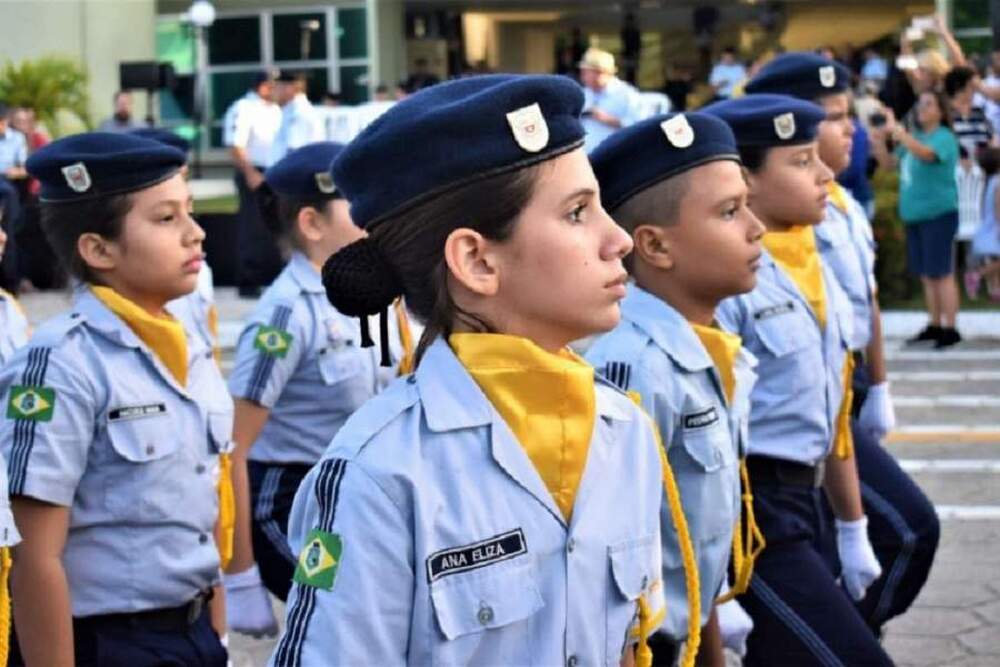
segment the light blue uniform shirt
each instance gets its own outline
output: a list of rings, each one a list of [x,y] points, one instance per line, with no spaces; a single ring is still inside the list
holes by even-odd
[[[654,614],[662,609],[659,509],[662,501],[659,455],[650,423],[626,396],[599,379],[596,383],[596,420],[586,463],[569,525],[519,442],[444,340],[432,344],[415,373],[394,383],[354,414],[301,485],[289,521],[290,545],[308,563],[308,535],[316,529],[337,535],[343,547],[331,588],[294,584],[288,602],[286,630],[270,663],[281,667],[303,665],[618,665],[637,613],[639,595],[645,595]]]
[[[24,134],[9,127],[6,131],[0,135],[0,177],[7,170],[13,167],[23,167],[27,159],[27,142]]]
[[[669,304],[634,285],[629,285],[627,297],[621,302],[622,320],[616,329],[598,339],[588,350],[587,360],[620,388],[640,392],[643,408],[653,417],[662,437],[678,485],[698,565],[701,587],[701,625],[706,624],[727,571],[733,530],[741,514],[739,461],[746,438],[750,391],[756,379],[753,369],[756,360],[744,349],[738,357],[733,371],[736,379],[732,406],[727,406],[722,383],[713,362],[691,325]],[[686,587],[678,538],[666,503],[661,510],[661,523],[667,615],[661,629],[677,641],[686,639],[688,618]]]
[[[815,227],[816,242],[823,262],[828,266],[849,300],[853,317],[853,334],[849,343],[852,350],[862,350],[868,345],[872,334],[873,298],[876,283],[874,274],[875,258],[875,244],[871,225],[862,207],[847,190],[843,189],[848,205],[848,211],[843,211],[828,198],[825,217],[822,223]]]
[[[69,527],[62,559],[68,582],[73,616],[132,612],[183,605],[219,581],[219,559],[213,533],[218,514],[217,487],[219,453],[231,448],[232,404],[211,352],[188,335],[189,361],[187,388],[181,387],[145,344],[86,288],[76,293],[73,310],[44,323],[0,373],[0,389],[8,406],[0,430],[0,442],[10,470],[10,493],[70,508]],[[18,404],[37,418],[11,418],[11,406],[23,390],[16,387],[36,387],[31,403],[21,399]],[[52,410],[48,419],[40,409],[47,393]]]
[[[329,303],[319,273],[301,253],[296,252],[280,275],[265,292],[249,318],[239,339],[229,385],[231,394],[270,409],[270,415],[250,452],[249,458],[258,462],[312,464],[318,460],[348,417],[394,376],[394,369],[381,369],[378,347],[361,348],[359,320],[341,314]],[[289,335],[287,350],[270,354],[260,340],[263,326]]]
[[[823,266],[823,280],[826,298],[827,323],[823,331],[805,297],[765,249],[762,254],[757,285],[750,293],[724,300],[717,310],[717,320],[725,328],[741,336],[744,345],[758,360],[758,380],[751,393],[748,453],[813,465],[823,461],[831,449],[843,391],[843,368],[852,334],[852,314],[848,300],[828,267]]]
[[[604,90],[597,92],[588,87],[583,87],[584,101],[582,123],[585,133],[584,150],[589,153],[605,139],[619,129],[598,121],[588,116],[587,112],[595,107],[612,115],[620,121],[623,128],[640,120],[641,110],[639,92],[627,83],[612,76]]]
[[[27,343],[30,333],[30,325],[12,296],[4,290],[0,290],[0,365],[6,363],[13,355],[16,350]]]
[[[291,151],[297,148],[325,139],[325,124],[324,120],[304,94],[299,94],[281,109],[281,122],[275,135],[271,149],[270,164],[276,163]]]

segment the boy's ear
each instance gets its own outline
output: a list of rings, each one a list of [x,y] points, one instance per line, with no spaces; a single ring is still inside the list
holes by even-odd
[[[639,225],[633,232],[634,247],[633,252],[633,260],[638,259],[652,267],[665,271],[673,268],[673,262],[671,242],[666,228],[658,225]]]

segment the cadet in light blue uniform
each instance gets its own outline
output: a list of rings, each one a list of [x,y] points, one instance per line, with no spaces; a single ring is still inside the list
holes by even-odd
[[[718,118],[699,113],[654,117],[623,129],[602,143],[590,156],[606,208],[633,238],[636,248],[628,262],[635,281],[622,304],[622,323],[612,332],[601,337],[589,348],[586,359],[624,390],[639,392],[643,406],[655,420],[676,476],[697,557],[701,589],[700,626],[712,625],[704,638],[700,655],[723,659],[721,639],[715,625],[714,603],[726,581],[734,528],[740,529],[740,460],[746,443],[750,392],[755,381],[755,358],[740,347],[739,338],[712,327],[716,305],[724,298],[752,290],[763,228],[746,206],[746,191],[733,132]],[[667,606],[667,616],[653,649],[655,665],[672,665],[677,648],[688,636],[689,618],[680,549],[667,507],[661,509]],[[709,264],[720,267],[716,273],[705,268]]]
[[[759,94],[711,105],[703,111],[722,117],[733,129],[747,173],[751,209],[767,228],[757,285],[751,293],[723,301],[717,312],[720,324],[741,336],[744,345],[758,358],[758,381],[752,392],[747,466],[754,494],[754,509],[767,545],[756,564],[749,591],[738,599],[754,621],[745,665],[885,665],[892,664],[852,603],[881,572],[868,538],[851,446],[845,380],[852,323],[850,306],[832,273],[821,262],[811,226],[823,220],[826,188],[833,175],[818,157],[817,127],[825,117],[822,107],[787,96]],[[820,486],[835,510],[839,568],[829,552],[830,521],[821,508]],[[846,592],[835,578],[841,576]]]
[[[329,166],[343,146],[325,142],[308,145],[291,153],[266,171],[264,186],[258,194],[265,223],[291,251],[290,261],[274,283],[267,289],[247,321],[239,340],[229,386],[236,403],[237,467],[248,456],[249,502],[240,511],[242,534],[226,583],[231,597],[246,598],[241,605],[228,607],[231,627],[251,633],[277,631],[267,595],[251,595],[262,583],[283,601],[287,597],[296,560],[287,543],[287,522],[294,495],[302,480],[349,417],[386,383],[375,348],[364,349],[358,320],[339,313],[328,301],[321,279],[320,268],[333,252],[365,235],[351,220],[347,203],[330,178]]]
[[[940,535],[939,521],[930,501],[880,442],[895,426],[895,417],[887,378],[876,283],[874,273],[875,256],[872,229],[864,210],[849,192],[831,180],[824,222],[816,227],[816,239],[821,256],[850,300],[853,318],[853,334],[848,345],[854,354],[854,397],[851,426],[871,540],[885,575],[871,586],[858,606],[869,625],[880,635],[883,623],[907,610],[927,580]],[[787,93],[822,105],[828,114],[819,129],[819,156],[837,175],[849,167],[853,127],[848,114],[850,72],[840,64],[811,53],[787,53],[771,61],[746,87],[749,92]]]
[[[571,340],[612,328],[617,323],[625,273],[620,262],[632,243],[601,209],[594,177],[582,149],[581,94],[575,83],[562,77],[497,75],[462,79],[427,88],[399,103],[355,139],[334,162],[333,179],[351,202],[353,218],[370,236],[338,251],[324,266],[324,285],[340,312],[362,316],[384,311],[402,291],[414,313],[426,323],[416,373],[391,385],[352,416],[298,490],[290,522],[290,544],[299,555],[284,634],[270,662],[272,666],[381,664],[616,665],[663,612],[659,516],[662,495],[659,451],[649,421],[626,396],[594,376],[593,369],[565,348]]]
[[[163,311],[166,302],[194,289],[202,258],[203,232],[188,214],[190,199],[181,171],[185,156],[171,147],[127,134],[89,133],[61,139],[33,154],[27,170],[41,182],[42,221],[56,254],[80,284],[71,310],[45,323],[0,373],[6,415],[0,429],[4,457],[10,461],[10,488],[15,516],[24,533],[12,575],[15,620],[24,661],[30,664],[137,665],[183,664],[223,667],[228,655],[210,621],[207,601],[219,577],[220,558],[213,535],[219,514],[217,490],[221,454],[230,448],[233,408],[210,349]],[[12,655],[12,664],[22,664],[22,655]]]

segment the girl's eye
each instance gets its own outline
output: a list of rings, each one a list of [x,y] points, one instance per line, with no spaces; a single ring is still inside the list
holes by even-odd
[[[580,204],[572,209],[572,210],[569,214],[569,219],[574,222],[582,222],[582,215],[586,207],[584,204]]]
[[[734,206],[726,209],[723,213],[723,218],[727,220],[731,220],[735,218],[738,208]]]

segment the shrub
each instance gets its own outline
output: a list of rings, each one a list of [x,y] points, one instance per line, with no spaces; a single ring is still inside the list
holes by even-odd
[[[24,60],[16,64],[8,60],[0,70],[0,98],[10,106],[20,106],[32,108],[54,137],[61,136],[59,111],[70,111],[89,127],[91,125],[89,116],[88,75],[82,66],[73,59],[59,56],[44,56],[34,60]]]

